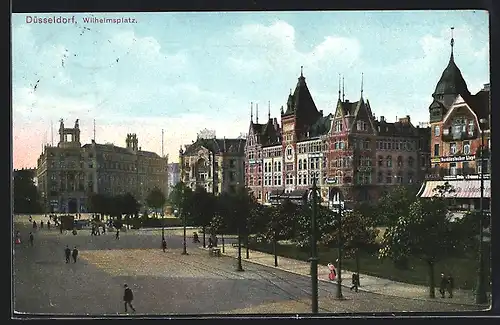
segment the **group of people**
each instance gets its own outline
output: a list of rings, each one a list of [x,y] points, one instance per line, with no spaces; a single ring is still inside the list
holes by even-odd
[[[447,293],[448,291],[448,296],[449,298],[453,298],[454,283],[454,279],[450,273],[447,277],[444,273],[441,273],[441,279],[440,284],[439,291],[441,295],[441,298],[445,298],[446,291]]]
[[[75,246],[73,250],[70,249],[68,245],[67,245],[65,249],[65,253],[66,263],[70,263],[71,256],[73,259],[73,263],[76,263],[78,254],[78,250],[76,246]]]

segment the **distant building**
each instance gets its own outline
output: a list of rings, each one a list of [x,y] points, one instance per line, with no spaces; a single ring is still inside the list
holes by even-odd
[[[198,186],[205,188],[208,192],[218,194],[222,192],[234,192],[238,186],[245,186],[244,169],[244,150],[246,141],[242,138],[231,139],[221,138],[223,139],[198,137],[198,139],[193,143],[180,150],[179,154],[181,175],[180,180],[193,190]]]
[[[368,100],[364,98],[362,88],[359,100],[354,102],[345,99],[339,87],[338,99],[333,113],[325,115],[322,110],[318,110],[301,71],[295,90],[288,95],[286,109],[281,106],[281,127],[276,118],[271,118],[270,111],[264,123],[259,124],[257,107],[257,120],[253,122],[253,107],[251,107],[251,119],[246,144],[245,182],[260,203],[271,204],[286,198],[299,201],[304,197],[311,186],[315,175],[323,204],[338,202],[338,192],[343,194],[345,200],[352,202],[377,200],[387,188],[394,185],[417,184],[422,182],[428,162],[421,157],[428,157],[429,147],[424,143],[428,140],[429,128],[414,127],[408,115],[394,122],[389,122],[382,116],[376,120]]]
[[[483,172],[484,186],[485,209],[489,209],[491,194],[491,182],[490,178],[491,164],[491,122],[490,87],[487,83],[477,94],[471,94],[461,73],[455,62],[453,51],[454,40],[451,39],[451,53],[448,65],[444,70],[432,96],[433,100],[429,108],[431,131],[429,138],[430,160],[431,167],[426,176],[427,180],[419,192],[420,197],[429,197],[434,195],[433,189],[447,182],[454,187],[453,197],[460,210],[468,211],[478,209],[481,195],[480,190],[480,173]],[[481,145],[484,145],[483,160],[481,164]],[[481,143],[481,131],[484,136],[484,144]],[[480,119],[485,119],[487,123],[480,123]]]
[[[60,139],[56,147],[46,145],[38,160],[37,165],[37,175],[40,193],[43,201],[48,211],[59,212],[90,212],[88,198],[92,193],[110,195],[124,194],[128,192],[134,195],[140,203],[144,203],[147,194],[155,187],[165,190],[167,181],[167,159],[161,157],[154,152],[142,151],[138,144],[138,140],[136,134],[128,134],[126,138],[126,147],[119,147],[112,144],[98,144],[94,140],[89,144],[81,146],[79,124],[77,119],[73,128],[66,128],[62,119],[59,130]]]
[[[175,186],[177,184],[180,182],[180,178],[181,172],[179,163],[169,163],[167,167],[167,171],[168,175],[167,180],[168,178],[167,185],[167,191],[166,196],[170,195],[170,193]]]

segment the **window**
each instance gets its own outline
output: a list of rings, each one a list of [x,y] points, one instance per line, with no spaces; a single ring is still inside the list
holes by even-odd
[[[439,136],[440,134],[440,129],[439,125],[435,125],[437,126],[434,126],[434,134],[435,136]]]
[[[298,170],[302,170],[302,159],[299,159],[298,162]]]
[[[392,182],[392,174],[389,170],[387,173],[386,179],[386,183],[391,184]]]
[[[450,175],[452,176],[456,176],[457,174],[457,164],[455,163],[450,163]]]
[[[401,168],[403,165],[403,158],[402,156],[398,156],[397,159],[397,166]]]
[[[287,174],[286,177],[286,185],[293,185],[293,175],[291,174]]]
[[[434,156],[440,156],[440,148],[439,144],[435,143],[437,144],[434,144]]]
[[[408,165],[411,169],[412,168],[414,167],[415,159],[412,157],[408,157]]]
[[[377,178],[377,182],[379,183],[383,183],[383,174],[382,172],[378,172]]]
[[[335,132],[341,132],[342,130],[342,121],[338,120],[339,121],[335,121]]]
[[[469,162],[463,162],[462,165],[462,170],[463,170],[462,174],[464,175],[468,175],[470,171],[469,164]]]
[[[287,156],[292,156],[292,148],[287,148],[286,153],[287,151]]]
[[[320,160],[319,158],[315,158],[315,169],[320,169]]]
[[[409,184],[413,184],[414,182],[414,177],[413,172],[409,171],[411,172],[408,172],[408,182]]]
[[[468,128],[468,132],[469,136],[473,136],[474,134],[474,120],[470,120],[469,123]]]
[[[339,149],[343,150],[345,147],[345,145],[343,141],[342,140],[339,144]]]
[[[398,172],[397,176],[396,177],[396,183],[398,184],[402,184],[403,182],[403,177],[401,172]]]
[[[386,159],[386,167],[390,167],[388,168],[392,167],[392,156],[387,156]]]
[[[302,168],[303,170],[307,170],[307,159],[304,159],[302,162]]]
[[[457,152],[457,148],[456,143],[450,143],[450,154],[456,154]]]
[[[471,154],[470,153],[470,145],[469,141],[464,141],[463,144],[463,153],[467,155]]]

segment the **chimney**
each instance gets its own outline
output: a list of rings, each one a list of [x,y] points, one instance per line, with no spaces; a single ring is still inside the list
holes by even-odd
[[[345,103],[349,103],[349,100],[347,99],[346,98]]]
[[[380,116],[380,120],[381,122],[385,122],[385,117],[384,116]]]

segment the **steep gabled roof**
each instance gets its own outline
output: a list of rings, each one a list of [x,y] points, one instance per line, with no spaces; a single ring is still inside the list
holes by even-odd
[[[378,134],[382,136],[408,136],[417,135],[417,129],[410,123],[404,123],[400,121],[392,123],[384,121],[379,121],[374,121],[374,126],[377,130]]]
[[[319,118],[317,120],[311,127],[309,131],[309,136],[311,137],[315,137],[327,134],[330,130],[331,126],[331,121],[333,118],[333,114],[330,114],[326,116],[322,116]]]
[[[288,97],[287,108],[286,112],[282,115],[296,115],[297,120],[301,121],[301,124],[312,125],[321,114],[317,109],[311,94],[308,88],[305,79],[301,71],[301,74],[296,85],[295,91]]]
[[[200,138],[186,148],[184,155],[191,155],[195,153],[202,147],[206,148],[210,151],[214,151],[216,153],[230,153],[243,154],[246,140],[241,138],[225,138],[219,139],[215,138],[209,139]]]

